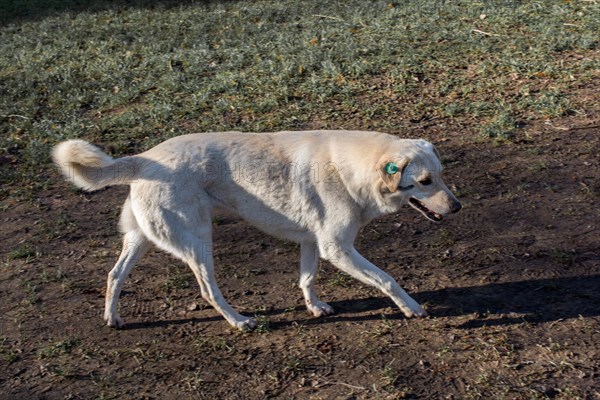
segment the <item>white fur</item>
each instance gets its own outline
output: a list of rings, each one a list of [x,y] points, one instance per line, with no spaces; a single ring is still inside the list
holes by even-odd
[[[136,167],[138,166],[128,158],[124,158],[119,160],[115,160],[107,155],[94,145],[82,140],[69,140],[59,144],[54,147],[52,154],[53,161],[59,166],[64,176],[75,185],[85,190],[97,190],[112,184],[128,184],[137,174]]]
[[[301,244],[301,269],[299,285],[304,295],[307,309],[317,317],[332,314],[335,310],[317,297],[314,287],[319,257],[328,260],[336,267],[363,282],[376,287],[392,299],[407,317],[423,316],[427,313],[387,274],[362,257],[353,246],[358,230],[375,217],[397,211],[412,198],[420,201],[422,214],[437,217],[460,210],[460,204],[441,181],[441,166],[434,146],[422,140],[402,140],[386,134],[356,131],[307,131],[257,134],[233,132],[193,134],[170,139],[141,154],[114,160],[87,142],[75,139],[55,146],[53,157],[65,176],[76,185],[89,191],[113,184],[128,184],[132,188],[121,215],[120,228],[124,235],[122,254],[108,277],[104,318],[110,326],[120,327],[124,324],[117,311],[117,303],[122,286],[131,269],[149,248],[151,243],[185,261],[195,274],[203,297],[233,326],[243,330],[256,328],[256,320],[238,314],[224,299],[215,281],[212,251],[211,223],[213,214],[222,210],[235,213],[267,233]],[[382,168],[393,159],[404,169],[393,175],[386,174]]]

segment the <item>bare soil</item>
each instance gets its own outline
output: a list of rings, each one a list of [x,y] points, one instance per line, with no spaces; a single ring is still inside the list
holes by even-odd
[[[523,128],[513,144],[471,140],[473,128],[435,125],[411,131],[411,136],[428,138],[439,146],[445,165],[445,179],[463,201],[463,211],[439,224],[431,223],[409,208],[365,226],[356,245],[365,256],[395,277],[432,315],[424,319],[405,319],[386,297],[322,263],[318,287],[321,297],[336,309],[336,315],[316,320],[306,312],[298,285],[299,250],[296,245],[274,239],[237,220],[226,218],[215,219],[215,255],[220,285],[228,300],[243,313],[259,315],[260,329],[251,333],[236,332],[202,300],[192,274],[181,262],[157,250],[151,251],[131,273],[120,301],[121,314],[128,325],[124,330],[109,329],[102,321],[104,288],[107,274],[121,249],[116,227],[126,189],[118,186],[91,194],[75,191],[52,170],[39,178],[50,184],[28,201],[6,200],[1,216],[0,325],[0,398],[11,399],[268,399],[400,399],[529,398],[600,399],[600,133],[597,120],[566,120],[549,125],[542,122]]]

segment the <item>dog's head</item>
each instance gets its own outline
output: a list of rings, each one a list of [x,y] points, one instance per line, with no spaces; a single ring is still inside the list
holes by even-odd
[[[423,140],[404,140],[399,143],[399,149],[389,149],[380,159],[376,166],[380,179],[379,189],[387,203],[400,206],[404,204],[409,204],[430,220],[437,222],[441,221],[445,215],[458,212],[462,208],[461,204],[451,191],[447,188],[441,177],[442,169],[439,154],[432,144]]]

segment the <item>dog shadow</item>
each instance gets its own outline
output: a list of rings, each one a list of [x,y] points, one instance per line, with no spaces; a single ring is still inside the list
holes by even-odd
[[[223,319],[220,315],[216,315],[211,317],[194,317],[178,319],[159,320],[128,322],[122,327],[118,330],[129,331],[133,331],[142,329],[161,328],[177,326],[189,324],[200,324],[210,322],[223,321]]]
[[[488,326],[498,326],[525,323],[541,323],[581,317],[595,317],[600,315],[600,275],[585,276],[521,281],[456,288],[448,288],[411,294],[419,303],[426,304],[429,314],[433,317],[456,317],[472,315],[472,319],[457,327],[467,329]],[[299,308],[288,318],[270,321],[269,326],[272,330],[284,329],[295,325],[317,325],[341,322],[355,322],[381,320],[382,316],[389,320],[400,320],[405,318],[392,301],[386,297],[369,297],[360,299],[351,299],[328,302],[336,311],[335,315],[319,318],[297,318],[302,313],[308,313],[304,307]],[[196,324],[219,321],[224,323],[223,318],[219,315],[208,317],[200,317],[128,323],[122,330],[132,330],[165,327],[177,325]],[[275,309],[264,313],[268,318],[289,313],[289,309]],[[389,309],[396,310],[389,315]]]
[[[509,325],[523,323],[541,323],[581,317],[595,317],[600,315],[600,275],[585,276],[486,284],[487,285],[456,288],[448,288],[411,294],[419,303],[426,304],[429,314],[433,317],[455,317],[472,315],[473,319],[458,326],[465,329],[487,326]],[[282,327],[296,323],[308,325],[341,322],[380,320],[383,316],[391,321],[405,318],[400,311],[388,314],[390,308],[397,310],[395,304],[388,297],[370,297],[371,298],[341,300],[328,303],[337,311],[334,315],[323,318],[314,318],[292,321],[277,321],[272,324],[273,328]],[[273,310],[273,315],[285,312],[285,310]],[[372,313],[380,310],[386,310],[381,313]]]

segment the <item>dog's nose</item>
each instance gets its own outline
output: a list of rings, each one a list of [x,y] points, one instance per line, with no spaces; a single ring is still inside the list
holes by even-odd
[[[462,208],[462,206],[460,202],[456,201],[452,203],[451,210],[452,213],[456,213],[460,211]]]

